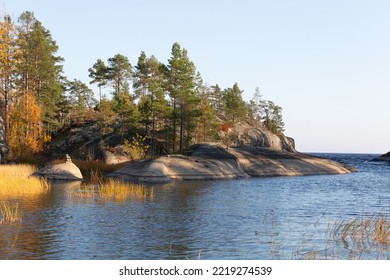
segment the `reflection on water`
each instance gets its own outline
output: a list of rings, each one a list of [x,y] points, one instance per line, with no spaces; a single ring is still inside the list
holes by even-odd
[[[372,245],[368,248],[353,248],[351,241],[349,247],[338,237],[334,235],[335,227],[356,219],[390,214],[390,166],[373,164],[366,161],[374,156],[366,155],[337,155],[328,155],[342,162],[353,164],[361,172],[345,175],[266,178],[229,181],[181,182],[145,187],[150,191],[154,186],[154,198],[120,200],[82,199],[71,194],[81,189],[80,182],[53,182],[50,192],[39,197],[10,199],[0,198],[0,203],[17,201],[23,210],[23,221],[21,226],[0,226],[0,259],[199,259],[243,259],[360,258],[389,258],[390,252],[386,246]]]

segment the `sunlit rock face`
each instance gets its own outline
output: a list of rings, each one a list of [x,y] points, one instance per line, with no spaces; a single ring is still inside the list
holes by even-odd
[[[66,161],[68,162],[58,164],[48,165],[44,167],[37,171],[34,175],[37,176],[55,180],[81,180],[84,178],[83,177],[80,170],[75,164],[70,161]]]
[[[252,177],[291,176],[310,175],[343,174],[352,172],[352,169],[339,163],[326,159],[311,156],[295,152],[279,151],[268,148],[260,147],[240,147],[230,148],[227,150],[217,145],[202,144],[193,146],[187,155],[173,155],[161,157],[156,159],[131,163],[109,175],[111,177],[133,181],[165,183],[174,180],[205,180],[236,179]]]
[[[258,126],[257,127],[247,124],[240,123],[236,125],[231,129],[237,134],[237,136],[241,144],[245,146],[251,146],[268,148],[273,150],[280,151],[296,152],[295,147],[295,143],[294,139],[283,135],[277,135],[262,127]]]

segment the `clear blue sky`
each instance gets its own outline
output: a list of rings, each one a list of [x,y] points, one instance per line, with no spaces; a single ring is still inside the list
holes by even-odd
[[[238,82],[245,99],[250,99],[256,87],[260,88],[264,98],[272,100],[282,107],[286,128],[286,134],[295,138],[298,150],[305,152],[345,152],[384,153],[390,150],[390,1],[384,0],[357,1],[341,0],[314,1],[260,0],[221,1],[205,0],[188,1],[170,0],[159,1],[137,0],[86,1],[20,0],[0,0],[2,12],[7,12],[16,19],[24,10],[33,11],[35,15],[52,34],[60,48],[59,54],[65,58],[64,69],[68,79],[79,79],[89,84],[88,70],[98,58],[106,59],[118,53],[126,55],[134,66],[141,51],[145,51],[147,55],[155,55],[161,62],[167,62],[173,42],[178,42],[186,49],[206,82],[211,85],[217,83],[224,88]]]

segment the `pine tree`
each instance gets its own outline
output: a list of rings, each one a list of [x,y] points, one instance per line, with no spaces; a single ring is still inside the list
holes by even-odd
[[[165,66],[157,60],[154,56],[148,57],[142,52],[135,67],[134,80],[133,86],[135,90],[136,95],[139,99],[139,110],[142,117],[141,121],[144,125],[145,129],[145,134],[149,135],[149,126],[151,126],[151,132],[150,134],[153,140],[156,135],[156,130],[164,127],[170,111],[169,105],[165,97],[164,87],[165,81],[165,76],[164,74]]]
[[[113,102],[113,110],[116,114],[117,119],[116,119],[120,134],[122,138],[122,142],[124,139],[124,135],[131,129],[136,128],[139,120],[138,111],[135,105],[134,106],[134,101],[129,91],[128,86],[126,86],[118,93],[114,95]]]
[[[96,101],[94,98],[93,91],[85,84],[79,80],[76,79],[68,83],[68,102],[70,106],[70,116],[71,122],[75,122],[77,123],[85,121],[87,117],[88,112],[96,105]]]
[[[196,78],[196,89],[197,95],[200,99],[200,103],[199,114],[196,137],[197,142],[208,142],[212,137],[213,141],[216,137],[217,131],[216,111],[215,108],[211,103],[217,100],[211,99],[215,96],[213,90],[203,83],[203,79],[201,77],[199,71]]]
[[[284,124],[282,116],[282,108],[271,101],[266,101],[262,104],[261,113],[261,119],[266,128],[270,130],[272,132],[276,134],[283,134],[284,130]]]
[[[16,33],[15,29],[14,24],[9,15],[5,15],[1,21],[0,19],[0,109],[2,113],[4,120],[4,132],[8,131],[9,125],[9,114],[10,106],[12,101],[15,76],[16,76],[15,68],[16,62],[16,58],[18,51],[16,47]]]
[[[212,89],[210,98],[210,102],[211,106],[215,109],[216,112],[220,112],[223,110],[224,110],[223,98],[223,94],[222,90],[218,84],[215,85],[210,88]]]
[[[228,88],[224,90],[223,95],[224,104],[225,108],[225,116],[227,120],[230,124],[234,124],[236,122],[240,121],[245,120],[246,112],[246,106],[244,101],[242,98],[242,92],[239,88],[237,83],[235,83],[232,88]]]
[[[116,114],[114,110],[114,105],[112,101],[107,99],[103,97],[97,106],[97,123],[101,129],[101,131],[102,135],[107,134],[113,132],[113,126],[115,122],[116,118]]]
[[[105,64],[103,60],[99,59],[98,59],[94,65],[88,70],[89,72],[89,77],[92,79],[91,84],[96,83],[99,89],[99,103],[102,99],[102,87],[106,85],[107,85],[108,73],[108,69]]]
[[[261,93],[259,87],[256,87],[252,98],[247,104],[247,112],[249,121],[253,124],[257,123],[255,122],[260,122],[263,111],[262,111],[264,107],[266,102],[263,98]]]
[[[60,121],[61,113],[61,105],[65,98],[65,79],[62,74],[62,65],[63,59],[56,55],[58,48],[49,31],[42,26],[41,22],[38,21],[31,12],[25,12],[19,17],[17,30],[18,32],[17,45],[20,50],[16,69],[19,77],[16,84],[19,94],[24,96],[28,91],[32,94],[39,105],[42,105],[42,119],[44,126],[44,130],[48,132],[54,132],[59,129],[62,125]]]
[[[117,54],[113,57],[108,59],[107,76],[106,75],[107,81],[111,82],[114,89],[114,95],[122,94],[129,86],[129,81],[132,76],[132,67],[127,57],[121,54]]]
[[[176,143],[177,125],[179,125],[179,150],[184,149],[184,144],[188,145],[190,138],[190,131],[193,127],[193,120],[194,113],[197,109],[195,105],[199,105],[200,102],[195,93],[195,66],[192,61],[189,60],[187,50],[181,48],[178,43],[174,43],[172,48],[171,57],[168,62],[167,70],[168,90],[171,99],[173,112],[172,113],[173,135],[173,151],[176,147]],[[184,143],[184,137],[186,134],[186,143]]]

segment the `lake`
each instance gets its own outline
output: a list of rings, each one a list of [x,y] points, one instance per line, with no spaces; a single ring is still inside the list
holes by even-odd
[[[389,259],[390,249],[386,242],[377,242],[371,238],[364,237],[364,231],[369,231],[374,220],[390,214],[390,165],[373,163],[368,161],[378,155],[356,154],[321,154],[321,156],[337,160],[357,168],[360,172],[344,175],[332,175],[244,179],[246,180],[179,182],[162,185],[146,186],[154,191],[153,197],[112,201],[102,200],[95,197],[78,197],[71,194],[78,188],[77,183],[54,182],[49,193],[35,197],[8,199],[7,203],[18,203],[23,213],[22,225],[0,225],[0,259],[193,259]],[[0,204],[6,201],[0,196]],[[359,220],[364,226],[359,227]]]

